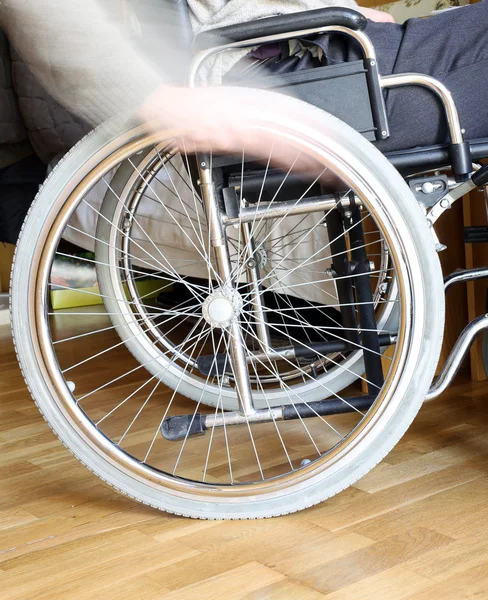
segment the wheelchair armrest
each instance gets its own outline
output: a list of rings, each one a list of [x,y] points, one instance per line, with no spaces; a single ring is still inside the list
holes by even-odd
[[[319,9],[265,18],[220,28],[200,33],[195,38],[193,46],[195,50],[199,51],[218,46],[226,42],[239,42],[266,36],[289,34],[290,39],[294,37],[294,33],[309,29],[331,26],[337,26],[346,27],[353,30],[364,30],[368,20],[360,13],[351,9],[336,7]]]

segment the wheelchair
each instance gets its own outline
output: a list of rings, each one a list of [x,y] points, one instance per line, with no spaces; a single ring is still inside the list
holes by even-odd
[[[437,397],[450,383],[476,334],[488,327],[485,316],[468,324],[439,376],[434,379],[443,337],[445,290],[454,283],[488,275],[488,269],[457,272],[443,281],[437,253],[443,248],[435,234],[435,221],[465,192],[488,183],[488,171],[475,163],[488,155],[488,141],[465,142],[454,100],[442,84],[420,73],[380,77],[374,48],[363,31],[366,20],[353,10],[331,8],[275,17],[201,34],[193,42],[195,54],[188,78],[191,86],[208,60],[224,52],[335,31],[353,37],[363,48],[364,60],[303,72],[272,96],[290,110],[288,118],[263,108],[250,129],[272,136],[267,160],[244,155],[193,154],[178,142],[177,132],[154,134],[139,125],[101,126],[78,144],[51,173],[30,210],[19,239],[12,276],[11,311],[15,345],[26,382],[43,416],[69,450],[105,482],[136,500],[165,511],[196,518],[235,519],[279,516],[317,504],[350,486],[382,460],[404,434],[425,399]],[[382,90],[407,85],[426,86],[443,101],[452,143],[382,155],[373,144],[389,135]],[[89,306],[70,309],[52,308],[51,290],[72,290],[74,282],[53,280],[55,261],[69,256],[66,238],[92,251],[77,259],[96,271],[99,288],[82,288]],[[287,165],[273,163],[273,149],[286,142],[296,158]],[[270,98],[271,91],[256,88],[256,102]],[[186,5],[178,2],[181,18],[189,33]],[[143,286],[149,280],[158,284],[154,292]],[[308,169],[294,168],[304,158]],[[268,82],[259,87],[281,87]]]

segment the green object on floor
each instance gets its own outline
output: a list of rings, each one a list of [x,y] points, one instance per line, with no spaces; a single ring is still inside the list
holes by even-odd
[[[96,272],[93,252],[81,252],[69,256],[61,255],[56,257],[51,272],[51,292],[50,297],[53,310],[87,306],[99,305],[103,304],[96,278]],[[160,278],[152,279],[149,272],[146,277],[141,277],[136,280],[136,286],[140,297],[149,300],[156,298],[165,285],[165,281]],[[124,283],[125,294],[128,298],[128,288]],[[165,290],[171,289],[166,286]]]

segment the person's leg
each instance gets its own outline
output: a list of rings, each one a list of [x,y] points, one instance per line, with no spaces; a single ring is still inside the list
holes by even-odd
[[[386,24],[369,22],[366,31],[377,50],[379,68],[382,74],[416,72],[431,75],[446,85],[451,92],[458,108],[462,126],[466,131],[466,140],[488,137],[488,1],[453,10],[425,19],[413,19],[404,24],[402,37],[396,57],[393,46],[387,42],[389,29],[395,41],[398,37],[398,26]],[[390,139],[378,145],[384,151],[445,142],[449,140],[443,109],[435,95],[430,91],[417,87],[407,87],[389,91],[386,102],[391,134]]]
[[[460,114],[461,124],[466,131],[466,140],[488,137],[488,0],[482,2],[442,13],[425,19],[411,19],[403,25],[368,21],[365,31],[375,47],[380,71],[383,76],[413,72],[431,75],[446,85],[453,95]],[[443,106],[433,92],[416,85],[388,91],[386,95],[386,106],[391,134],[389,139],[376,143],[381,151],[388,151],[448,142],[449,138]],[[324,56],[323,62],[306,55],[281,58],[272,63],[264,62],[260,69],[254,65],[249,76],[247,59],[242,61],[226,76],[225,83],[243,82],[252,88],[253,78],[267,74],[279,75],[325,64],[335,64],[362,58],[362,53],[358,45],[347,36],[336,34],[326,34],[310,40],[310,44],[321,46]],[[280,57],[279,49],[275,49],[275,54]]]

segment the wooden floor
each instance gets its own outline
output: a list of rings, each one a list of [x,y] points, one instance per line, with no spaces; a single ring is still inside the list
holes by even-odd
[[[115,494],[75,460],[53,436],[30,399],[18,369],[6,327],[0,330],[0,600],[80,600],[225,599],[382,600],[452,600],[488,598],[488,409],[488,384],[459,383],[444,397],[425,406],[408,433],[384,462],[356,485],[328,502],[295,515],[265,521],[211,522],[189,520],[154,511]]]

